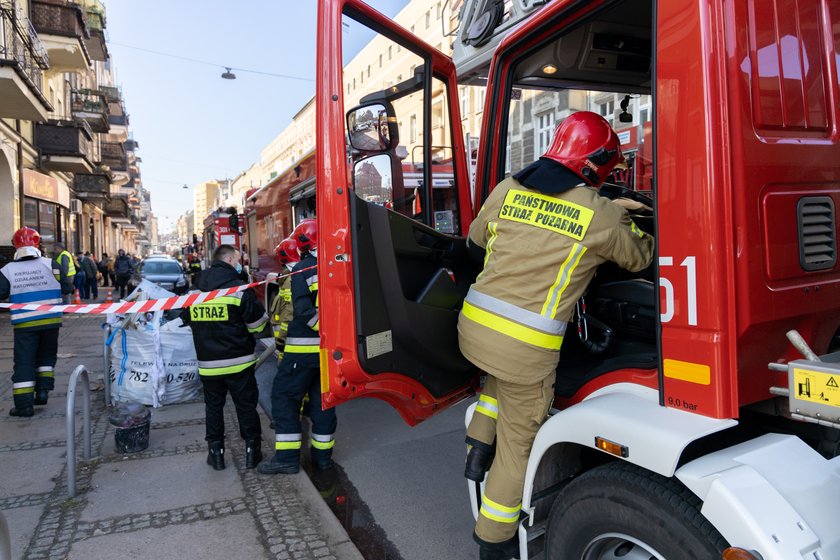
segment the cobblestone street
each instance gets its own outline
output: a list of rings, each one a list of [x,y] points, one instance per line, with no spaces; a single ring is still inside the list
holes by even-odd
[[[196,401],[152,410],[150,445],[146,451],[127,455],[116,452],[102,391],[92,393],[91,427],[92,461],[82,460],[82,398],[76,399],[77,496],[68,499],[65,446],[67,384],[72,370],[81,363],[91,371],[91,386],[96,385],[102,371],[100,318],[95,316],[66,316],[61,331],[55,389],[46,406],[36,408],[35,418],[10,418],[13,335],[7,314],[0,316],[0,506],[11,528],[13,559],[177,558],[181,560],[227,558],[358,560],[361,556],[303,471],[294,476],[263,476],[244,468],[244,443],[240,440],[232,403],[226,407],[226,471],[214,471],[205,464],[204,404]],[[264,453],[270,457],[273,431],[263,415]]]

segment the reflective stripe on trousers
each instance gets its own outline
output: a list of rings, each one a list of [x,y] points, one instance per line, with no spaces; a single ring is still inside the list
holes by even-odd
[[[275,439],[275,450],[291,450],[300,449],[301,447],[302,433],[295,433],[293,434],[276,434]]]
[[[321,435],[312,433],[310,443],[312,447],[321,450],[325,450],[333,448],[335,443],[334,434],[325,435]]]

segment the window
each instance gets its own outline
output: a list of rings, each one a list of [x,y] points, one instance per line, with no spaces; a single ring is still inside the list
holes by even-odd
[[[485,99],[486,95],[486,88],[482,87],[479,87],[477,95],[476,112],[482,112],[484,108]]]
[[[469,96],[470,90],[465,86],[460,86],[459,91],[460,111],[462,120],[466,119],[469,109]]]
[[[438,2],[436,8],[436,16],[438,20],[441,19],[442,15],[442,3],[440,2]]]
[[[602,116],[612,125],[614,120],[615,103],[614,100],[609,100],[602,102],[598,103],[597,108],[597,112]]]
[[[410,29],[410,32],[413,34],[415,34],[415,25],[412,25]]]
[[[536,117],[534,128],[535,132],[535,157],[537,157],[545,152],[550,144],[554,130],[554,113],[545,113]]]
[[[425,17],[425,28],[427,29],[430,27],[431,23],[431,12],[430,10],[426,12]]]
[[[379,57],[379,68],[381,69],[383,65],[383,55],[380,54]]]
[[[433,101],[432,108],[432,128],[435,129],[440,128],[444,126],[444,120],[443,99],[438,99]]]
[[[391,60],[392,58],[392,54],[393,48],[394,47],[390,46],[388,48],[388,60]]]
[[[397,81],[398,83],[402,81],[402,74],[399,74],[397,77]]]
[[[353,87],[354,91],[356,87],[356,80],[357,79],[353,78]]]
[[[507,138],[505,158],[505,168],[504,170],[506,174],[510,174],[512,166],[511,161],[511,135],[512,134],[508,133]]]
[[[371,69],[370,65],[368,65],[367,68],[367,75],[368,79],[370,77]]]
[[[417,119],[416,115],[411,115],[409,120],[410,142],[413,143],[417,142]]]
[[[411,65],[409,71],[409,78],[413,77],[415,74],[416,65]]]

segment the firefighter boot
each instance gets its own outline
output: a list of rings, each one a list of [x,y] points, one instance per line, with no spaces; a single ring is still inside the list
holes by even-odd
[[[48,389],[38,389],[35,394],[34,401],[34,405],[46,405],[48,401],[49,393]]]
[[[257,471],[262,474],[295,474],[299,472],[300,468],[299,461],[290,462],[288,459],[279,459],[276,453],[270,460],[261,462],[257,467]]]
[[[477,482],[482,482],[494,459],[495,453],[495,446],[472,445],[469,450],[467,455],[464,474],[467,479]]]
[[[261,440],[257,439],[258,440],[252,440],[246,441],[246,446],[245,469],[251,469],[256,468],[258,464],[262,461],[263,457],[261,450]]]
[[[218,471],[225,469],[224,454],[224,442],[221,441],[208,442],[208,449],[207,464],[213,467],[213,469]]]
[[[479,560],[507,560],[519,558],[519,540],[517,535],[506,541],[498,543],[489,543],[479,538],[474,534],[474,539],[480,546]]]
[[[14,407],[9,411],[10,416],[23,417],[30,417],[34,416],[34,406],[27,406],[25,407]]]

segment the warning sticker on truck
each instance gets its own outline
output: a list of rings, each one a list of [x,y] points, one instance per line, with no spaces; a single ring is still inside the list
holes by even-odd
[[[840,407],[840,376],[836,374],[827,373],[796,368],[794,370],[794,390],[795,398],[799,400],[807,401],[831,406]]]

